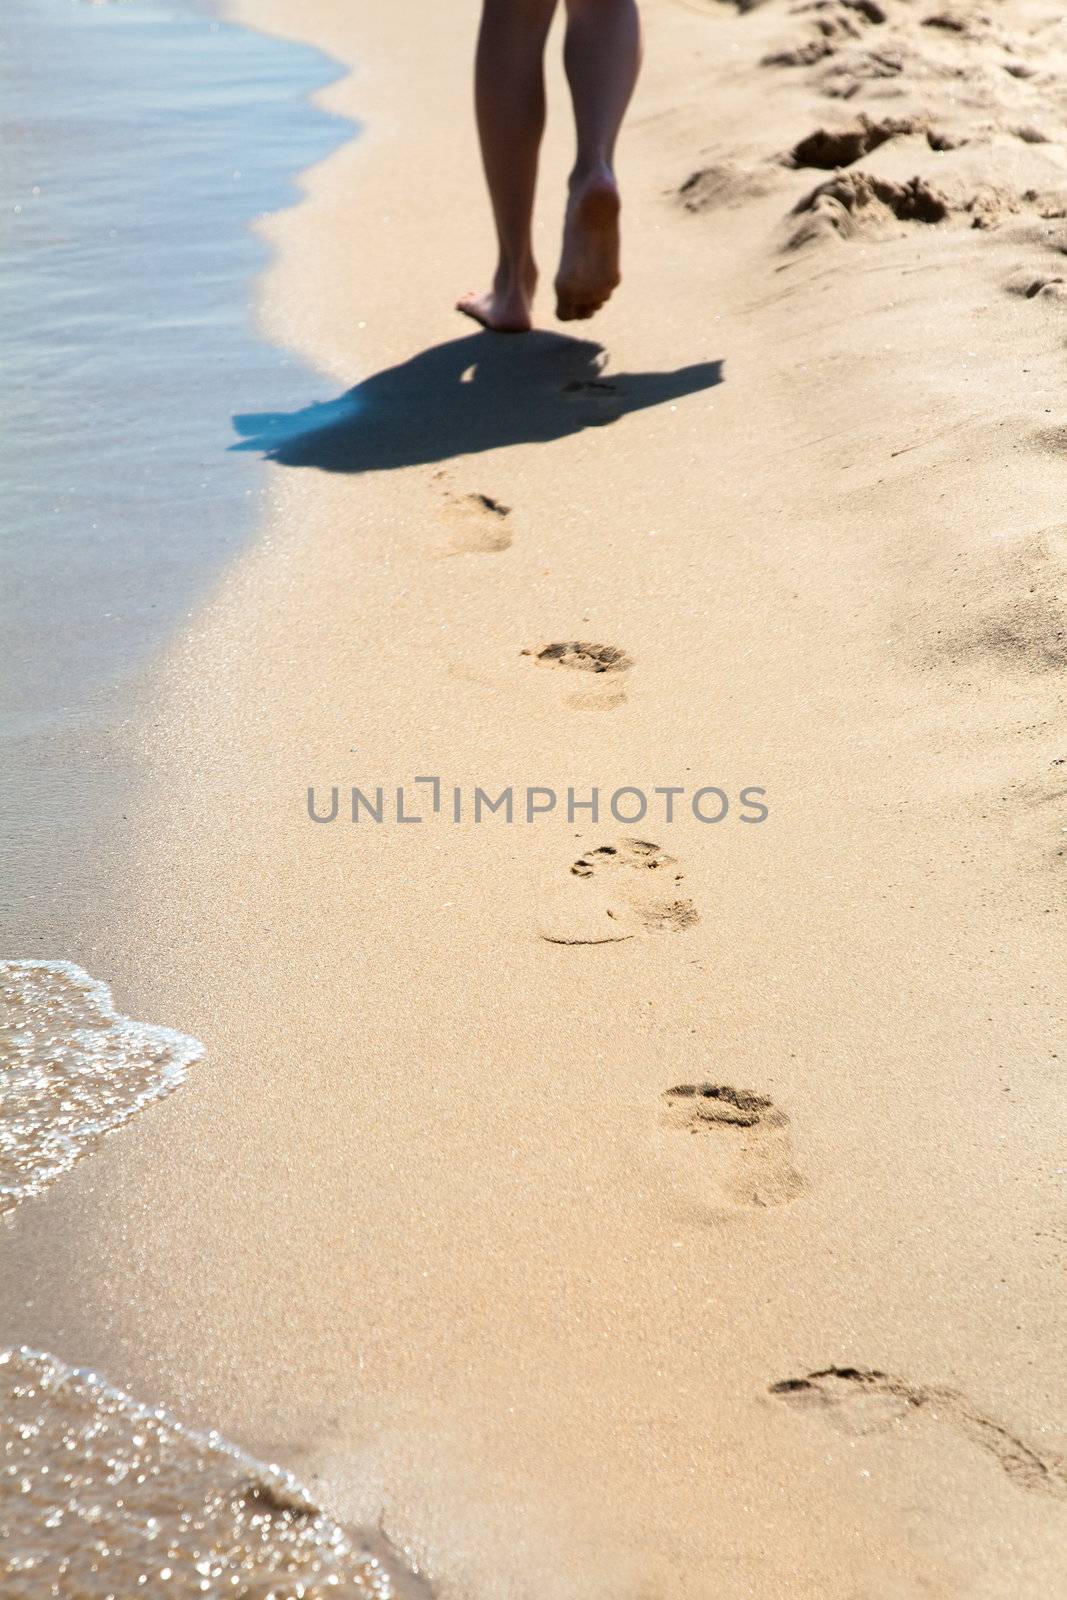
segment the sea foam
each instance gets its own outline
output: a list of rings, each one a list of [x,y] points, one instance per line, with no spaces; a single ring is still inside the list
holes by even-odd
[[[204,1054],[198,1040],[165,1028],[137,1022],[115,1013],[109,987],[67,961],[0,960],[0,1212],[39,1192],[70,1167],[103,1136],[184,1082],[189,1064]]]

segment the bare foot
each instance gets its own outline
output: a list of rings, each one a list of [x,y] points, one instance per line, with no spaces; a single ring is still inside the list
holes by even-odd
[[[519,276],[499,267],[492,289],[482,294],[469,293],[456,301],[456,309],[490,330],[505,333],[515,333],[529,331],[532,325],[531,311],[537,276],[536,268],[530,263]]]
[[[561,263],[556,279],[557,315],[560,320],[577,320],[589,318],[606,302],[620,281],[619,258],[619,217],[621,202],[614,175],[606,167],[573,186],[569,200],[565,223]]]

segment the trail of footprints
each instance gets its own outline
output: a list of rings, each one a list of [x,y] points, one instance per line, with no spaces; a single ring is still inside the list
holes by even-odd
[[[792,4],[777,2],[782,38],[758,60],[753,48],[751,72],[768,80],[786,104],[798,80],[828,101],[826,120],[800,129],[792,145],[756,161],[735,159],[730,150],[689,176],[675,192],[676,203],[697,214],[791,193],[788,206],[768,205],[768,242],[783,255],[957,229],[974,242],[983,266],[1002,291],[1054,316],[1067,301],[1067,120],[1055,68],[1064,12],[1053,0],[1034,0],[1010,27],[1006,11],[927,0],[803,0]],[[921,591],[905,603],[915,612],[918,634],[931,627],[922,664],[942,663],[961,673],[992,663],[1019,676],[1062,672],[1067,663],[1062,532],[1055,523],[1034,536],[970,551],[944,574],[958,595],[949,625],[940,616],[932,628]],[[1046,454],[1064,454],[1063,428],[1034,431],[1029,443]],[[905,269],[915,272],[916,253],[909,250]],[[1050,858],[1062,863],[1061,844]]]
[[[1014,35],[986,12],[959,5],[904,6],[897,0],[802,0],[784,9],[783,43],[763,54],[759,66],[778,75],[785,93],[797,74],[842,111],[755,167],[726,158],[693,172],[675,193],[681,206],[696,213],[737,205],[785,186],[788,171],[822,170],[830,175],[796,198],[782,224],[780,247],[787,252],[831,240],[899,238],[903,228],[954,225],[991,233],[1014,219],[1010,243],[1042,251],[1044,263],[1000,270],[1005,290],[1042,303],[1067,299],[1067,229],[1050,226],[1067,218],[1067,193],[1062,166],[1063,118],[1057,83],[1032,64],[1033,49],[1062,26],[1062,7],[1036,5],[1025,35]],[[909,177],[891,176],[863,165],[877,150],[904,140],[921,170]],[[1011,140],[1033,148],[1030,155],[1012,154]],[[871,112],[851,109],[865,96],[873,103]],[[892,116],[883,109],[888,98],[894,101]]]
[[[652,841],[632,836],[591,848],[570,865],[570,896],[559,903],[540,935],[549,944],[564,946],[593,946],[621,943],[643,935],[686,932],[700,921],[696,905],[683,889],[684,877],[677,860]],[[719,1198],[733,1206],[767,1207],[785,1204],[802,1193],[806,1185],[793,1163],[788,1117],[764,1094],[719,1083],[678,1084],[662,1092],[659,1121],[666,1130],[696,1135],[709,1142],[708,1163],[716,1168]]]
[[[593,946],[621,943],[642,935],[685,931],[700,922],[697,906],[681,888],[684,878],[676,860],[652,841],[630,837],[593,847],[571,864],[569,878],[590,887],[562,902],[540,933],[545,942],[559,946]],[[726,1086],[701,1084],[673,1086],[662,1095],[661,1120],[666,1127],[706,1135],[727,1132],[729,1144],[722,1196],[735,1204],[759,1206],[782,1204],[802,1192],[805,1183],[792,1164],[786,1116],[763,1095]],[[512,543],[506,522],[511,510],[486,494],[448,495],[445,514],[454,529],[451,553],[505,550]],[[535,666],[608,679],[613,686],[619,684],[635,663],[622,647],[585,640],[561,640],[522,650]],[[569,704],[609,706],[621,703],[625,693],[615,688],[598,696],[572,695]]]
[[[892,80],[947,90],[944,105],[956,115],[942,118],[928,109],[892,116],[852,113],[800,136],[792,147],[753,169],[726,159],[693,172],[675,193],[679,204],[695,215],[758,200],[783,185],[789,172],[811,171],[829,174],[799,198],[786,219],[783,248],[790,251],[822,240],[889,237],[903,225],[934,226],[955,221],[984,232],[997,228],[1004,218],[1026,212],[1036,219],[1028,238],[1053,258],[1045,269],[1021,267],[1004,282],[1008,292],[1030,299],[1067,299],[1067,231],[1059,238],[1045,225],[1067,216],[1067,194],[1060,188],[961,187],[920,175],[898,182],[863,169],[859,164],[890,142],[912,139],[935,158],[1000,132],[1033,147],[1050,142],[1030,94],[1011,90],[1032,76],[1010,39],[1001,40],[1006,94],[989,95],[987,84],[971,82],[969,95],[959,93],[971,75],[962,52],[970,40],[988,34],[989,19],[968,9],[934,6],[918,19],[884,0],[810,0],[790,8],[802,35],[762,58],[766,69],[808,69],[826,99],[843,103]],[[1031,1445],[951,1388],[919,1386],[874,1368],[833,1366],[770,1384],[767,1392],[778,1403],[853,1435],[883,1432],[907,1417],[920,1416],[946,1425],[992,1458],[1019,1488],[1067,1501],[1067,1463]],[[707,1158],[721,1201],[742,1210],[786,1205],[803,1194],[808,1184],[794,1164],[788,1116],[768,1096],[751,1089],[708,1081],[675,1084],[660,1096],[659,1123],[665,1135],[693,1138],[695,1159]],[[597,947],[692,929],[700,920],[677,861],[652,841],[627,837],[593,847],[570,864],[567,890],[547,911],[540,938],[559,947]],[[633,659],[617,645],[562,639],[522,650],[535,667],[605,680],[592,691],[571,696],[572,706],[620,704]],[[496,553],[511,546],[510,509],[484,494],[450,496],[445,514],[453,533],[452,552]],[[614,387],[608,381],[567,384],[565,397],[610,396]],[[738,0],[738,11],[753,10],[760,0]]]

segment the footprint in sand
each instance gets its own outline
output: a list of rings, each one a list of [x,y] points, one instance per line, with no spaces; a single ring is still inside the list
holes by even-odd
[[[797,1197],[808,1186],[793,1164],[787,1117],[769,1098],[755,1092],[711,1083],[680,1084],[664,1092],[661,1103],[661,1123],[665,1128],[713,1139],[719,1171],[715,1175],[721,1196],[736,1205],[763,1207],[785,1204]]]
[[[750,169],[726,161],[694,170],[672,194],[686,212],[697,215],[745,204],[748,200],[761,198],[773,189],[779,177],[772,168]]]
[[[1055,526],[1014,541],[1003,541],[994,553],[959,563],[948,576],[954,592],[953,627],[939,630],[930,658],[964,669],[977,660],[996,664],[1009,673],[1030,676],[1049,674],[1061,675],[1067,666],[1067,628],[1063,619],[1067,597],[1067,530]]]
[[[969,1441],[989,1453],[1018,1487],[1067,1500],[1067,1465],[1060,1457],[1034,1449],[1007,1428],[979,1412],[967,1399],[951,1389],[919,1387],[875,1369],[832,1367],[798,1378],[783,1380],[771,1385],[768,1392],[794,1409],[821,1415],[836,1428],[850,1435],[862,1435],[884,1430],[905,1417],[917,1414],[951,1425]]]
[[[571,865],[569,881],[553,891],[539,934],[546,942],[559,945],[598,945],[622,942],[644,934],[687,930],[700,920],[695,904],[680,891],[683,876],[676,861],[652,842],[629,837],[588,851]]]
[[[632,658],[618,646],[581,641],[560,641],[520,652],[541,666],[592,675],[600,679],[594,688],[573,693],[567,696],[566,703],[578,709],[610,709],[625,702],[624,676],[634,664]]]
[[[867,28],[884,24],[888,15],[878,0],[826,0],[823,4],[802,7],[798,10],[810,18],[807,35],[804,39],[767,54],[761,60],[761,65],[786,67],[813,66],[832,56],[841,48],[852,46],[863,38]]]
[[[802,220],[791,227],[784,246],[789,251],[826,238],[878,238],[891,231],[895,221],[932,225],[947,220],[952,210],[949,201],[937,187],[918,177],[899,184],[862,171],[841,171],[811,191],[796,204],[791,215]]]
[[[511,508],[485,493],[471,493],[462,495],[449,495],[443,515],[451,535],[450,548],[442,553],[447,555],[501,553],[512,545]]]
[[[855,161],[896,137],[916,132],[916,124],[911,118],[874,121],[862,113],[855,122],[836,129],[819,128],[798,142],[783,159],[783,164],[796,168],[812,168],[831,171],[852,165]]]
[[[792,208],[783,249],[790,251],[817,241],[836,238],[871,240],[900,237],[899,223],[928,226],[948,222],[980,231],[996,230],[1005,219],[1028,211],[1047,221],[1065,216],[1063,196],[1034,189],[1019,191],[1007,185],[949,183],[945,189],[919,176],[898,183],[859,169],[838,170],[834,177],[816,186]],[[1041,276],[1034,271],[1008,279],[1007,287],[1017,293],[1036,294],[1057,280],[1055,272]]]
[[[1035,271],[1031,269],[1020,269],[1005,280],[1004,287],[1009,293],[1029,299],[1040,297],[1046,300],[1060,300],[1067,299],[1067,275],[1054,273],[1050,271]]]

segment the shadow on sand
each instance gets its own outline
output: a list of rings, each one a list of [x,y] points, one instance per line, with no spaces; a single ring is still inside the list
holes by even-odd
[[[231,449],[261,451],[266,458],[293,467],[308,466],[341,473],[391,470],[522,443],[554,441],[591,427],[607,425],[629,412],[649,408],[717,385],[723,378],[721,361],[705,361],[670,372],[603,374],[604,348],[594,342],[541,332],[506,338],[480,332],[428,349],[408,361],[379,372],[334,400],[293,412],[237,415],[233,423],[242,440]]]

